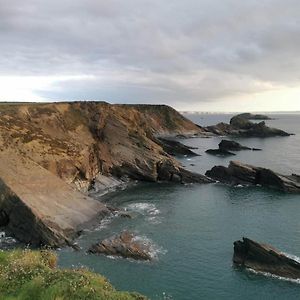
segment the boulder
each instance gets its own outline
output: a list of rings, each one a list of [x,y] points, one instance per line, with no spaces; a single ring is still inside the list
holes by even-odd
[[[265,272],[273,274],[278,276],[295,279],[300,279],[300,263],[289,257],[285,254],[276,249],[269,245],[259,243],[247,238],[243,238],[242,241],[234,241],[234,250],[233,261],[235,265],[245,268],[254,270],[258,272]]]
[[[132,258],[138,260],[151,260],[152,258],[150,251],[150,245],[137,240],[132,232],[124,231],[122,233],[103,240],[100,242],[91,246],[88,251],[89,253],[110,255],[117,256],[121,256],[125,258]]]
[[[283,175],[266,168],[252,166],[250,165],[235,161],[231,161],[228,167],[220,166],[214,166],[211,170],[207,171],[205,175],[215,180],[225,183],[234,185],[243,184],[259,185],[280,190],[285,192],[298,193],[300,192],[300,180],[299,176],[294,174],[290,175]]]

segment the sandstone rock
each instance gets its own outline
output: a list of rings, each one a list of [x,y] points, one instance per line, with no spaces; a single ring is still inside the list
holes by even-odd
[[[252,166],[250,165],[235,161],[231,161],[228,167],[220,166],[215,166],[210,170],[206,172],[206,176],[218,181],[225,183],[234,185],[243,184],[259,185],[280,190],[285,192],[298,193],[300,192],[300,177],[294,174],[292,175],[282,175],[271,170],[265,168]]]
[[[17,155],[12,153],[7,153],[3,151],[0,157],[0,188],[1,194],[0,201],[1,219],[2,225],[6,225],[6,230],[20,241],[36,246],[47,245],[55,247],[61,246],[66,244],[72,246],[71,240],[94,219],[107,214],[108,212],[105,205],[81,193],[69,185],[59,178],[29,159],[21,158]]]
[[[254,241],[247,238],[243,238],[243,240],[234,242],[234,250],[233,261],[235,265],[245,268],[251,269],[260,272],[265,272],[269,273],[283,277],[295,279],[300,279],[300,263],[292,259],[283,253],[269,245],[259,243]]]
[[[152,258],[150,251],[150,245],[149,245],[137,240],[133,234],[127,231],[124,231],[120,234],[104,240],[96,244],[91,246],[88,251],[89,253],[98,254],[112,255],[117,256],[121,256],[125,258],[132,258],[138,260],[151,260]]]

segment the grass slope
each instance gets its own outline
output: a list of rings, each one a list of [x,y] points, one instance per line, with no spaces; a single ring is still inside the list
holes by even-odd
[[[35,300],[39,299],[46,300],[65,300],[69,299],[76,300],[88,299],[95,300],[145,300],[145,297],[136,293],[121,292],[116,290],[103,276],[93,273],[85,269],[72,270],[56,268],[57,258],[54,252],[46,250],[37,251],[27,250],[15,250],[11,251],[0,251],[0,299],[15,300]]]

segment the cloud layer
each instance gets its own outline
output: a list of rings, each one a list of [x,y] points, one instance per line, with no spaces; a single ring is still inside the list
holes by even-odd
[[[300,0],[251,0],[247,1],[233,0],[174,0],[170,1],[152,0],[67,0],[61,1],[25,0],[0,0],[0,77],[16,76],[47,77],[52,78],[51,84],[47,85],[32,87],[35,94],[47,99],[104,99],[114,102],[162,102],[178,106],[184,103],[188,107],[196,104],[217,102],[221,99],[239,97],[286,87],[294,88],[299,86],[300,78]]]

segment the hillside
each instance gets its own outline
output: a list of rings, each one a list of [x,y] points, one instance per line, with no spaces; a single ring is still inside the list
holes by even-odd
[[[87,191],[94,187],[106,188],[117,184],[126,178],[145,181],[210,182],[205,176],[191,173],[183,169],[175,159],[166,153],[157,141],[157,135],[202,134],[202,130],[173,109],[167,106],[133,105],[113,105],[102,102],[72,102],[74,103],[20,104],[4,104],[0,106],[0,182],[5,195],[0,202],[0,223],[5,226],[18,238],[28,243],[58,245],[68,243],[89,220],[107,213],[107,209],[86,195]],[[24,206],[21,223],[19,219],[20,211],[12,208],[17,204],[19,208]]]

